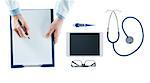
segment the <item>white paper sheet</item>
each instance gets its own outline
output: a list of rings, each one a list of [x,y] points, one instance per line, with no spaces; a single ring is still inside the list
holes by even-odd
[[[29,66],[40,65],[38,66],[45,64],[53,64],[52,55],[52,38],[48,39],[44,37],[45,33],[49,30],[49,27],[51,23],[51,13],[50,9],[33,9],[35,10],[29,9],[30,10],[24,9],[26,10],[22,10],[22,13],[29,26],[30,30],[30,39],[26,38],[19,38],[19,36],[13,31],[12,39],[13,41],[13,65],[18,65]]]

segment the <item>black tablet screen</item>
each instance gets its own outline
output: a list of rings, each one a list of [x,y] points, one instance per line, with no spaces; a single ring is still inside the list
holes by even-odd
[[[101,54],[98,52],[100,52],[99,49],[99,33],[70,33],[70,55],[73,56],[81,56],[79,55],[87,56],[85,55],[89,56],[93,56]]]

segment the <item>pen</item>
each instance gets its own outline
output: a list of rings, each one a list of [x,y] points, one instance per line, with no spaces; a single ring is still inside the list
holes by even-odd
[[[77,27],[83,27],[94,26],[93,24],[87,24],[75,23],[74,26]]]
[[[18,22],[21,27],[25,33],[27,36],[28,34],[26,30],[19,19],[18,18]],[[30,39],[30,37],[27,38]]]

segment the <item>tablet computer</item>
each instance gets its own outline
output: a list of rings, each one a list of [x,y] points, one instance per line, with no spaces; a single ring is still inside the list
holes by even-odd
[[[102,47],[102,42],[103,38],[102,37],[102,33],[98,33],[94,32],[91,33],[87,32],[89,33],[84,32],[80,33],[76,32],[78,33],[74,32],[70,32],[72,33],[68,33],[67,43],[68,41],[67,48],[68,50],[67,51],[69,56],[98,56],[102,55],[103,45]]]

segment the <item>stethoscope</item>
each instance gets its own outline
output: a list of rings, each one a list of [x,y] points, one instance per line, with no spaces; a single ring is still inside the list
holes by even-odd
[[[122,26],[121,24],[122,28],[122,29],[124,33],[126,36],[126,43],[128,44],[132,44],[134,42],[134,38],[131,36],[127,35],[127,34],[124,29],[124,22],[129,19],[133,19],[137,21],[140,25],[142,34],[142,39],[140,45],[133,51],[127,54],[121,54],[116,51],[115,46],[114,44],[118,41],[120,36],[119,27],[118,19],[116,14],[114,10],[112,10],[111,14],[110,14],[108,23],[107,32],[107,38],[110,43],[112,43],[113,49],[115,53],[121,56],[128,56],[136,52],[141,46],[144,40],[144,31],[141,23],[138,19],[134,17],[130,17],[130,16],[125,18],[122,22]],[[109,30],[110,20],[113,14],[115,15],[116,20],[117,24],[118,36],[116,40],[115,41],[111,41],[109,38]]]

